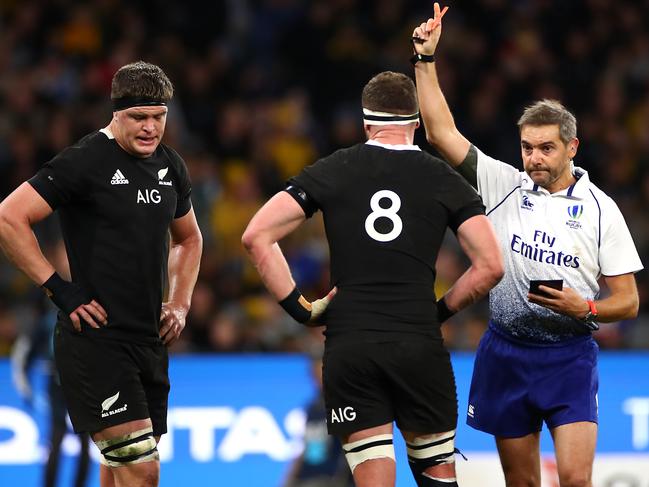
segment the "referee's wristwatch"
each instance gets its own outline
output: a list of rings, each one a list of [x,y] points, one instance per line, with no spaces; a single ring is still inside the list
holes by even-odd
[[[598,312],[594,300],[587,300],[588,306],[589,306],[589,310],[587,313],[582,319],[583,322],[586,323],[591,330],[596,330],[600,328],[596,321],[598,316]]]

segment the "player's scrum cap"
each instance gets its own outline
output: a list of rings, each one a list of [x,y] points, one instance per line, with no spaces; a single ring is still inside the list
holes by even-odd
[[[386,112],[374,111],[363,107],[363,120],[365,125],[405,125],[419,121],[419,112],[407,115],[402,115]]]
[[[133,107],[146,106],[166,106],[167,102],[157,98],[148,97],[144,96],[124,96],[116,99],[112,99],[113,111],[118,111],[126,109]]]

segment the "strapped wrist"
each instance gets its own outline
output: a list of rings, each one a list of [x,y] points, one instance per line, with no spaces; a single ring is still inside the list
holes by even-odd
[[[416,53],[410,59],[411,64],[416,65],[418,62],[433,63],[435,62],[435,58],[434,54],[428,55],[424,54]]]
[[[595,331],[599,329],[599,325],[596,321],[598,316],[598,311],[595,304],[594,300],[586,300],[589,307],[589,310],[583,318],[581,319],[591,331]]]
[[[304,298],[299,290],[296,286],[289,295],[278,303],[287,313],[297,321],[301,323],[307,323],[311,318],[311,307],[309,302]]]
[[[447,307],[447,305],[445,301],[445,297],[442,297],[437,303],[437,308],[438,320],[440,324],[444,322],[456,313],[452,311]]]
[[[64,280],[55,271],[41,286],[52,301],[56,306],[67,314],[71,313],[83,304],[87,304],[91,301],[84,289],[80,286],[74,283]]]

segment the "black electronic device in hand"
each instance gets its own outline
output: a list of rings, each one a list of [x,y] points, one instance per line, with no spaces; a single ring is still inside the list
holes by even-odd
[[[530,280],[529,293],[545,297],[551,297],[550,295],[540,290],[539,287],[541,285],[549,287],[554,289],[561,290],[563,289],[563,279],[557,279],[553,280]]]

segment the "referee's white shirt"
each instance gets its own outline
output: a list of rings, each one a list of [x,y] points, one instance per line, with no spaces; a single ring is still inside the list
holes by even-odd
[[[614,201],[591,182],[586,171],[578,167],[571,166],[577,182],[568,188],[552,194],[535,184],[526,172],[522,172],[477,150],[477,189],[483,199],[488,217],[494,226],[500,242],[505,264],[505,277],[490,293],[491,320],[493,325],[514,336],[528,341],[541,342],[556,342],[570,337],[536,326],[538,322],[554,322],[558,325],[570,319],[528,301],[529,281],[537,279],[563,279],[564,287],[570,287],[586,299],[596,299],[599,295],[598,279],[600,275],[613,276],[640,271],[643,267],[623,216]]]

